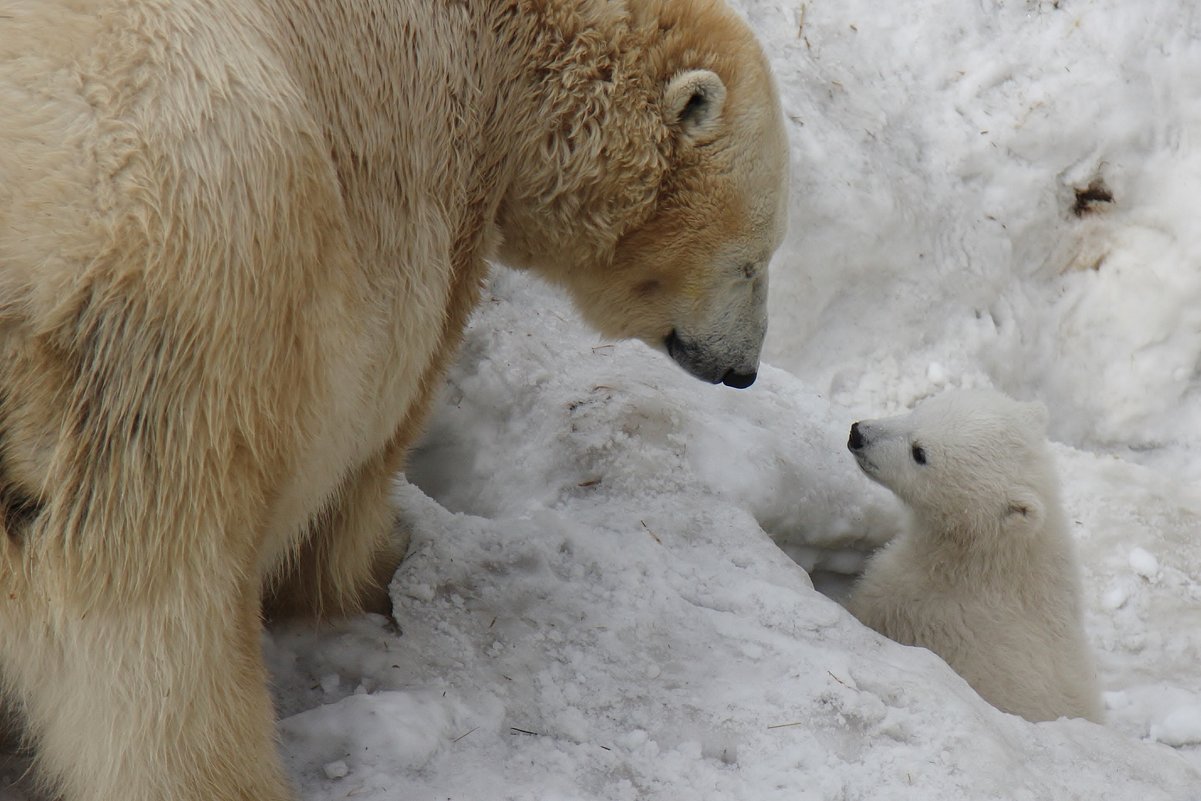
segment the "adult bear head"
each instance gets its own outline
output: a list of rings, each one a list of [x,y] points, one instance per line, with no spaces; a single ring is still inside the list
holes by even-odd
[[[789,154],[777,95],[765,57],[746,24],[720,2],[688,0],[629,0],[625,3],[536,3],[538,23],[514,49],[529,55],[522,95],[516,165],[499,216],[503,261],[532,269],[568,289],[585,318],[605,336],[638,339],[666,352],[690,374],[709,382],[744,388],[754,382],[767,321],[768,262],[783,237]]]

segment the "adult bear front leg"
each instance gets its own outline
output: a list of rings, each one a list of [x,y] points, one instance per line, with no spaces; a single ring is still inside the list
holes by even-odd
[[[0,427],[6,436],[0,475],[7,497],[28,498],[16,515],[6,515],[0,578],[0,660],[6,692],[24,712],[40,774],[65,801],[284,801],[291,797],[275,748],[273,715],[261,654],[260,567],[273,500],[298,451],[296,427],[277,425],[296,399],[262,377],[257,382],[196,354],[214,355],[167,299],[147,301],[133,284],[120,292],[94,281],[62,301],[71,314],[45,336],[13,341],[0,371]],[[234,362],[258,367],[261,359]]]
[[[388,585],[407,545],[407,536],[396,527],[392,490],[396,476],[402,466],[406,448],[398,438],[352,472],[323,510],[310,521],[309,529],[294,553],[286,558],[278,576],[269,581],[265,601],[267,615],[274,620],[298,617],[316,619],[341,617],[363,611],[391,614]]]
[[[238,575],[238,565],[227,563],[221,573],[190,577],[208,588],[199,594],[191,581],[182,582],[177,592],[154,599],[124,603],[118,581],[87,605],[48,603],[46,597],[26,596],[3,616],[0,639],[9,691],[24,710],[42,778],[67,801],[285,801],[292,797],[281,772],[274,742],[274,719],[261,657],[258,587],[255,578]]]
[[[388,615],[392,610],[387,588],[408,547],[409,534],[397,526],[393,495],[394,485],[410,446],[417,440],[443,378],[443,374],[461,340],[461,328],[474,302],[476,274],[484,269],[482,263],[473,270],[460,270],[455,291],[463,296],[450,312],[449,324],[436,353],[418,383],[420,389],[390,440],[368,460],[352,471],[322,511],[313,518],[303,540],[268,580],[265,596],[265,608],[269,618],[331,618],[367,611]]]

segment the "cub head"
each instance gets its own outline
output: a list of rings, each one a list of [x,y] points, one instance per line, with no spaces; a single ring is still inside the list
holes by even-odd
[[[567,288],[585,318],[605,336],[639,339],[665,352],[692,375],[709,382],[744,388],[754,381],[767,322],[768,265],[784,234],[789,152],[778,98],[764,55],[744,22],[715,0],[631,0],[601,5],[612,18],[578,20],[555,52],[553,86],[543,77],[539,143],[501,209],[502,260],[533,269]]]
[[[992,391],[949,391],[924,402],[909,414],[883,419],[862,421],[852,424],[848,446],[866,476],[889,489],[920,516],[949,526],[978,528],[1039,527],[1045,513],[1044,498],[1055,484],[1045,449],[1046,408],[1040,403],[1022,403]]]

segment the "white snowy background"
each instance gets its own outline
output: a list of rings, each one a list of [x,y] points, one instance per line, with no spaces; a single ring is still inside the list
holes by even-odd
[[[772,326],[760,380],[747,392],[703,385],[639,343],[602,343],[582,326],[563,297],[526,277],[499,269],[397,499],[414,544],[392,585],[396,620],[365,617],[324,629],[276,628],[264,638],[279,707],[282,751],[303,800],[502,801],[1026,800],[1201,801],[1201,8],[1191,0],[740,1],[777,71],[793,149],[790,233],[772,266]],[[895,412],[950,386],[989,386],[1044,403],[1083,569],[1088,629],[1105,693],[1107,725],[1068,721],[1032,724],[992,709],[930,652],[889,643],[861,626],[810,582],[837,596],[869,550],[896,530],[896,501],[860,476],[844,446],[851,421]],[[1113,201],[1076,201],[1090,185]]]

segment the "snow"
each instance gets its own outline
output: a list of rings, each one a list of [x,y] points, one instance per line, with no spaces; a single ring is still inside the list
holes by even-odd
[[[1083,557],[1091,637],[1098,652],[1111,722],[1104,727],[1078,720],[1035,724],[995,711],[931,653],[890,643],[859,626],[838,604],[816,591],[797,562],[834,574],[858,570],[864,552],[896,531],[896,500],[859,475],[844,446],[851,413],[820,397],[810,382],[767,365],[752,392],[700,385],[641,344],[598,342],[578,323],[565,300],[522,274],[497,273],[426,436],[397,495],[414,542],[391,587],[401,637],[383,617],[350,621],[331,632],[276,629],[269,640],[272,665],[287,691],[281,692],[285,752],[306,798],[626,799],[1195,799],[1201,786],[1201,696],[1193,667],[1201,647],[1196,608],[1198,561],[1187,548],[1201,502],[1151,469],[1059,444],[1054,446]],[[1155,583],[1131,567],[1134,550],[1160,554]],[[342,779],[325,778],[334,759],[347,767]],[[1123,589],[1122,604],[1104,606],[1115,585]],[[324,685],[347,697],[329,699]],[[347,695],[355,682],[367,693]]]
[[[991,384],[1019,396],[1040,397],[1054,410],[1054,438],[1084,449],[1156,461],[1197,479],[1196,434],[1201,418],[1196,376],[1200,355],[1201,229],[1194,224],[1193,204],[1201,189],[1201,150],[1193,145],[1201,118],[1201,7],[1179,0],[1084,0],[898,4],[887,9],[867,0],[804,0],[796,3],[750,2],[745,5],[773,57],[793,135],[792,237],[777,261],[768,359],[851,409],[905,408],[940,383],[926,368],[934,362],[957,384]],[[1096,181],[1109,189],[1115,202],[1094,202],[1078,217],[1076,194]]]
[[[1145,579],[1153,581],[1157,576],[1159,572],[1159,564],[1155,556],[1142,548],[1134,548],[1129,555],[1129,559],[1130,565],[1134,572]]]
[[[1150,734],[1151,739],[1174,746],[1192,745],[1201,744],[1201,705],[1192,705],[1173,710],[1160,723],[1151,725]]]
[[[882,4],[869,0],[740,0],[774,62],[790,129],[793,161],[790,236],[772,264],[772,324],[760,380],[746,392],[702,385],[641,344],[597,341],[558,293],[520,274],[498,270],[396,498],[413,545],[391,584],[396,619],[365,615],[328,628],[276,627],[263,638],[281,718],[281,751],[303,801],[421,799],[544,801],[1096,799],[1195,801],[1201,797],[1201,252],[1201,9],[1188,0],[987,0]],[[1088,629],[1105,695],[1106,725],[1064,720],[1034,725],[989,707],[932,653],[891,643],[858,625],[836,602],[870,550],[896,532],[900,511],[895,499],[860,475],[844,446],[851,420],[895,413],[946,387],[990,386],[1049,406],[1051,437],[1081,561]]]

